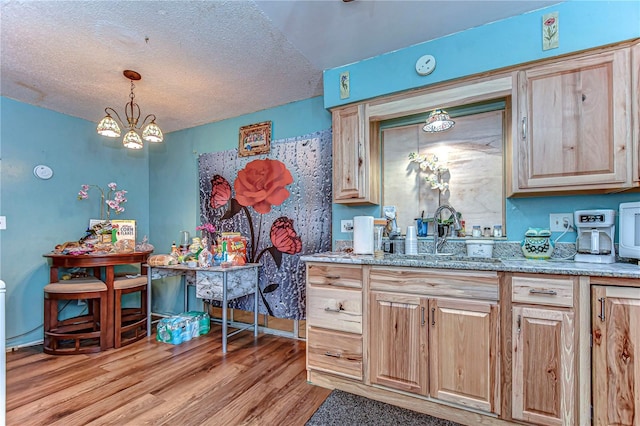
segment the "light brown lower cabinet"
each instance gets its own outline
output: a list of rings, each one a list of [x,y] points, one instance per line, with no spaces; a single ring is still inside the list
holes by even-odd
[[[512,341],[513,385],[512,394],[512,415],[513,419],[544,425],[573,425],[574,412],[573,400],[575,375],[573,323],[574,313],[568,310],[540,307],[513,306]]]
[[[370,341],[371,383],[435,398],[467,407],[494,413],[499,412],[498,342],[498,303],[445,298],[430,298],[413,295],[373,291],[370,300]]]
[[[640,288],[607,286],[592,286],[592,327],[593,341],[592,356],[593,425],[640,426]]]
[[[428,307],[428,299],[421,296],[373,291],[370,297],[370,378],[372,384],[377,384],[426,396],[428,388],[427,375],[428,362],[426,314]]]
[[[430,395],[437,399],[488,412],[499,413],[499,385],[498,338],[499,310],[496,302],[436,298],[429,301],[430,320],[429,325],[429,369]]]

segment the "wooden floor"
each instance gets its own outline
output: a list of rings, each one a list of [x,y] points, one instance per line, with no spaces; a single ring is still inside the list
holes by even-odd
[[[305,369],[305,342],[261,333],[256,340],[250,330],[230,338],[227,356],[221,354],[221,333],[219,325],[213,324],[210,333],[176,346],[155,341],[155,335],[123,348],[109,350],[99,354],[56,356],[43,354],[41,345],[7,353],[7,425],[14,425],[188,425],[225,425],[248,424],[271,425],[304,425],[329,394],[329,390],[307,384]]]

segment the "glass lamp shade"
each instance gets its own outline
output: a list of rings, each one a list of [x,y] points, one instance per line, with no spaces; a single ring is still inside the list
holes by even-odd
[[[149,142],[155,143],[159,143],[163,141],[163,134],[161,130],[157,124],[153,121],[144,127],[142,134],[142,138]]]
[[[133,130],[128,131],[123,138],[123,144],[126,148],[133,149],[143,149],[143,144],[142,140],[138,134],[138,133]]]
[[[423,128],[424,132],[439,132],[447,130],[453,127],[455,123],[450,117],[446,111],[440,109],[436,109],[430,113]]]
[[[116,121],[108,114],[99,122],[96,130],[99,135],[115,138],[121,136],[121,131]]]

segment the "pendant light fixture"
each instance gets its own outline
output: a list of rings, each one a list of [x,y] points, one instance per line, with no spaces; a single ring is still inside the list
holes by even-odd
[[[428,132],[439,132],[447,130],[453,127],[455,123],[450,117],[448,113],[444,110],[440,109],[434,109],[429,115],[426,121],[426,123],[423,127],[423,131]]]
[[[104,136],[115,138],[120,137],[121,133],[120,127],[117,121],[111,116],[110,112],[116,116],[122,127],[129,129],[123,139],[123,145],[128,148],[133,149],[143,149],[143,140],[154,143],[158,143],[163,141],[163,134],[159,126],[155,123],[156,117],[154,114],[148,114],[138,128],[138,122],[141,114],[139,105],[134,101],[135,97],[134,90],[135,86],[133,81],[138,81],[142,78],[140,74],[135,71],[130,70],[126,70],[122,72],[126,78],[130,80],[131,84],[130,100],[125,106],[126,124],[114,109],[110,107],[105,108],[106,115],[99,123],[97,127],[97,133]],[[140,135],[140,129],[142,129],[142,138]],[[149,119],[149,123],[145,125]]]

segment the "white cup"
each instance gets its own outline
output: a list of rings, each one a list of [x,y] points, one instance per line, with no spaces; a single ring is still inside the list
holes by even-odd
[[[407,225],[406,238],[409,239],[417,239],[417,235],[416,231],[415,226],[409,225],[408,227]]]

